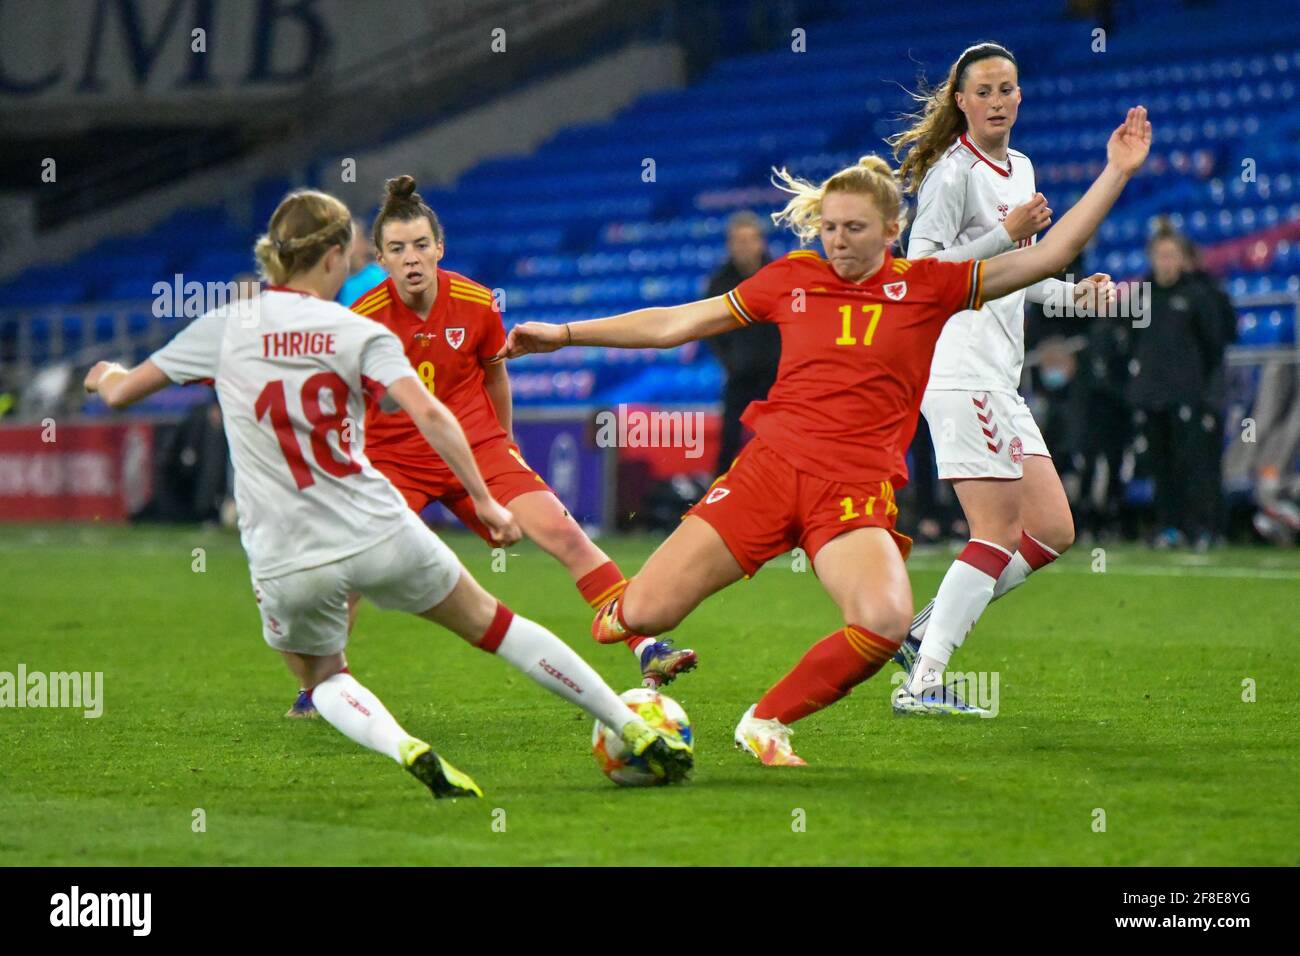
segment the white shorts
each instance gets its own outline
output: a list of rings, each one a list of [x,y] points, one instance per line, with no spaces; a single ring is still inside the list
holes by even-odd
[[[921,409],[929,427],[940,479],[983,478],[1018,479],[1023,476],[1023,460],[1026,455],[1050,456],[1038,427],[1028,406],[1020,395],[1013,392],[950,390],[927,390],[923,398]]]
[[[412,512],[407,512],[398,531],[367,549],[339,561],[270,578],[252,580],[262,619],[264,640],[274,649],[321,657],[344,650],[348,635],[348,594],[357,592],[381,608],[419,614],[442,602],[454,588],[463,570],[457,556]]]

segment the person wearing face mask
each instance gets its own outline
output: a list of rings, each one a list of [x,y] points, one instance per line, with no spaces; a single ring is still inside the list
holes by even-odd
[[[1207,276],[1191,271],[1191,250],[1185,238],[1165,223],[1160,223],[1148,243],[1150,298],[1149,324],[1130,333],[1128,398],[1134,410],[1134,425],[1144,449],[1155,486],[1156,547],[1175,547],[1192,541],[1202,551],[1212,543],[1217,527],[1220,492],[1222,369],[1224,352],[1232,334],[1223,301],[1207,287]]]
[[[935,682],[990,603],[1023,583],[1031,573],[1054,561],[1075,539],[1070,505],[1037,421],[1018,391],[1025,358],[1024,303],[1052,303],[1058,312],[1080,313],[1114,298],[1109,275],[1097,274],[1075,284],[1048,277],[999,299],[954,315],[938,341],[921,410],[934,442],[939,479],[950,481],[970,528],[970,542],[946,573],[933,600],[917,614],[895,660],[909,672],[907,690],[918,703],[907,712],[981,714],[955,694],[921,696]],[[1050,225],[1052,211],[1037,188],[1030,158],[1009,146],[1021,99],[1017,61],[1011,51],[997,43],[981,43],[963,50],[940,87],[916,97],[925,105],[909,129],[888,140],[902,161],[900,172],[906,190],[917,194],[917,212],[908,243],[908,258],[953,261],[985,257],[1035,245],[1037,234]],[[981,567],[999,569],[991,588]]]

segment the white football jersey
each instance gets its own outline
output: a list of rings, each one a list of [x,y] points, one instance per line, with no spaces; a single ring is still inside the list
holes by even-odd
[[[965,245],[998,229],[1011,210],[1029,201],[1036,191],[1033,167],[1026,155],[1010,148],[1006,163],[990,158],[963,133],[925,175],[918,192],[918,207],[909,240],[908,258],[921,258],[938,250]],[[957,312],[944,327],[936,347],[927,388],[1017,391],[1024,358],[1024,290],[987,302],[981,310]],[[988,258],[1016,247],[1000,229],[1004,239],[974,258]],[[1033,243],[1033,236],[1019,245]]]
[[[150,358],[175,383],[206,381],[215,384],[235,472],[235,497],[242,543],[255,578],[268,578],[346,558],[382,541],[400,529],[408,507],[400,494],[364,455],[364,391],[380,392],[402,377],[417,377],[394,333],[334,302],[285,289],[268,289],[250,304],[233,304],[211,311],[193,322]]]

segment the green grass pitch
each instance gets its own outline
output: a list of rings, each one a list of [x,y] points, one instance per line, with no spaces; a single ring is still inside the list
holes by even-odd
[[[1089,549],[1079,548],[988,612],[953,666],[999,674],[999,714],[993,719],[895,718],[888,705],[893,665],[834,707],[799,723],[794,741],[809,769],[766,769],[731,748],[738,716],[814,642],[841,623],[812,573],[795,573],[788,556],[704,604],[673,637],[700,652],[701,667],[668,688],[693,718],[698,741],[695,778],[678,789],[620,790],[601,777],[589,752],[591,720],[503,665],[421,620],[365,608],[349,652],[352,668],[411,732],[425,737],[485,787],[485,801],[438,802],[392,763],[349,742],[326,724],[281,719],[296,690],[287,670],[261,640],[244,557],[233,534],[195,529],[0,527],[0,575],[5,595],[0,671],[103,671],[105,708],[98,720],[60,709],[0,709],[0,863],[12,865],[191,864],[526,864],[1006,864],[1155,865],[1300,864],[1297,621],[1300,555],[1236,549],[1198,558],[1113,547],[1100,574]],[[590,642],[589,613],[559,566],[528,544],[512,550],[505,573],[492,573],[488,549],[463,534],[447,538],[488,589],[565,637],[620,691],[639,682],[630,653]],[[950,555],[915,555],[909,565],[918,604],[931,597]],[[639,568],[655,541],[629,537],[602,542],[629,574]],[[206,571],[192,570],[194,548],[205,548]]]

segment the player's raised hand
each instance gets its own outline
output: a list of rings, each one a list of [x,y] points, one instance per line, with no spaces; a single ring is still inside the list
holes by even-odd
[[[1036,193],[1029,201],[1011,211],[1003,224],[1012,240],[1017,242],[1035,235],[1047,228],[1051,222],[1052,211],[1042,193]]]
[[[1097,273],[1082,280],[1074,286],[1074,306],[1077,313],[1086,316],[1113,316],[1117,297],[1116,287],[1109,274]]]
[[[476,515],[488,529],[494,541],[503,546],[513,545],[521,539],[522,533],[512,513],[493,498],[489,497],[485,500],[475,504]]]
[[[506,343],[494,358],[512,358],[531,353],[551,352],[571,343],[571,337],[566,325],[559,325],[537,322],[523,322],[511,329]]]
[[[1148,120],[1146,108],[1141,105],[1129,109],[1125,120],[1112,134],[1107,145],[1107,161],[1128,175],[1132,175],[1139,169],[1147,157],[1152,139],[1152,126]]]

